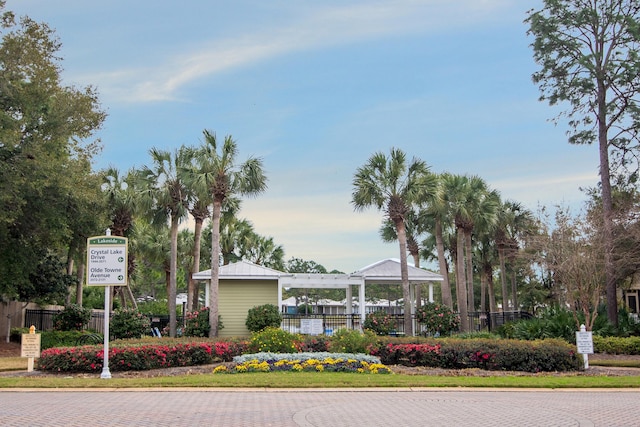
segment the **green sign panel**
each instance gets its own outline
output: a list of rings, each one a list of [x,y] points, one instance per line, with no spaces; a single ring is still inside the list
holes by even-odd
[[[90,237],[87,242],[87,286],[122,286],[127,284],[128,254],[127,238],[116,236],[99,236],[95,237]]]

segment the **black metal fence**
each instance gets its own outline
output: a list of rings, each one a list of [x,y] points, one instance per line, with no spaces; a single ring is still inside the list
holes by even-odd
[[[23,327],[35,326],[37,331],[50,331],[54,329],[54,317],[61,311],[57,310],[31,309],[27,309],[25,312]],[[84,327],[85,330],[102,333],[104,330],[104,312],[100,311],[92,311],[90,320],[87,326]],[[169,315],[151,315],[151,328],[157,327],[160,332],[170,323]],[[177,316],[178,329],[183,325],[183,316]],[[152,334],[150,329],[149,334]]]
[[[360,314],[283,314],[282,329],[294,333],[307,333],[331,335],[339,329],[362,329]],[[469,330],[475,332],[487,331],[492,332],[500,326],[506,323],[519,320],[533,318],[531,314],[521,311],[511,312],[473,312],[468,314]],[[60,312],[57,310],[27,309],[25,313],[23,327],[35,326],[37,331],[48,331],[53,330],[53,320],[55,315]],[[100,311],[92,311],[91,321],[84,329],[101,333],[104,329],[104,313]],[[169,315],[151,315],[151,328],[157,328],[161,332],[169,323]],[[395,322],[396,327],[392,335],[404,335],[404,316],[400,314],[391,314],[390,316]],[[184,320],[183,316],[177,316],[178,329],[182,326]],[[418,333],[420,329],[414,316],[414,330]]]
[[[35,326],[37,331],[50,331],[54,329],[54,318],[61,310],[29,309],[25,310],[24,323],[23,327]],[[104,330],[104,313],[92,311],[90,320],[88,324],[84,329],[92,331],[101,332]]]
[[[361,320],[359,314],[336,314],[332,315],[312,314],[307,315],[301,314],[283,314],[282,329],[294,333],[309,333],[305,329],[313,326],[305,323],[305,320],[318,319],[322,322],[320,327],[320,321],[316,325],[317,327],[313,334],[323,334],[330,335],[338,329],[361,329]],[[469,313],[467,321],[469,326],[469,331],[476,332],[492,332],[505,323],[519,320],[533,318],[531,314],[521,311],[515,311],[513,312],[475,312]],[[388,314],[395,324],[395,329],[390,335],[402,336],[405,334],[404,327],[404,314]],[[421,329],[415,317],[411,316],[414,323],[414,330],[418,334]]]

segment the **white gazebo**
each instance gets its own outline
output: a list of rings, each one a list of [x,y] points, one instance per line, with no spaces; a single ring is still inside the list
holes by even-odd
[[[277,296],[278,307],[282,307],[282,294],[284,288],[331,289],[346,289],[346,314],[353,314],[353,288],[357,287],[359,314],[363,323],[365,319],[365,289],[367,284],[402,284],[400,265],[400,261],[396,259],[385,259],[369,265],[349,274],[293,273],[286,273],[260,266],[244,261],[227,265],[220,267],[219,277],[220,281],[235,280],[277,280]],[[415,286],[427,283],[429,287],[429,301],[433,301],[433,283],[443,281],[442,275],[408,265],[408,274],[411,292],[411,301],[412,313],[415,312]],[[210,269],[194,274],[193,279],[198,280],[210,280]],[[209,297],[209,290],[207,286],[205,302]]]

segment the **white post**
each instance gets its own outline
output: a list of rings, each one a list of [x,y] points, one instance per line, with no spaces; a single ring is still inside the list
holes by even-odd
[[[353,298],[351,285],[347,285],[345,289],[345,306],[347,318],[347,329],[353,329],[353,320],[352,316],[353,312]]]
[[[434,302],[433,289],[433,283],[431,282],[428,283],[429,289],[428,287],[429,302],[432,303]]]
[[[584,353],[583,355],[584,363],[584,369],[586,370],[589,368],[588,353]],[[582,333],[586,332],[586,328],[584,324],[581,324],[580,327],[580,332],[582,332]]]
[[[104,318],[104,348],[103,365],[103,369],[101,375],[101,379],[110,379],[111,377],[109,366],[109,331],[110,309],[110,292],[111,294],[110,286],[105,286],[105,295]]]
[[[359,300],[360,316],[361,320],[360,325],[360,329],[362,330],[366,318],[365,293],[365,279],[363,278],[361,283],[359,286]]]

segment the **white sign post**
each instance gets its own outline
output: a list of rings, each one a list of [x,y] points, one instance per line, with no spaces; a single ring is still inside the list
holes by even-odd
[[[576,339],[577,349],[578,353],[583,355],[584,363],[584,368],[587,369],[589,368],[588,355],[594,353],[593,345],[592,332],[588,330],[587,332],[584,324],[580,326],[580,331],[576,333]]]
[[[21,347],[21,357],[25,357],[28,358],[28,364],[27,371],[32,372],[34,368],[34,358],[39,358],[41,350],[41,334],[35,334],[35,326],[32,325],[29,330],[29,334],[22,334]]]
[[[87,286],[105,286],[104,331],[104,346],[103,369],[100,378],[107,379],[111,378],[109,367],[109,340],[110,300],[111,286],[122,286],[127,284],[128,258],[128,243],[127,238],[118,236],[111,236],[111,232],[108,228],[105,236],[90,237],[87,242]]]

